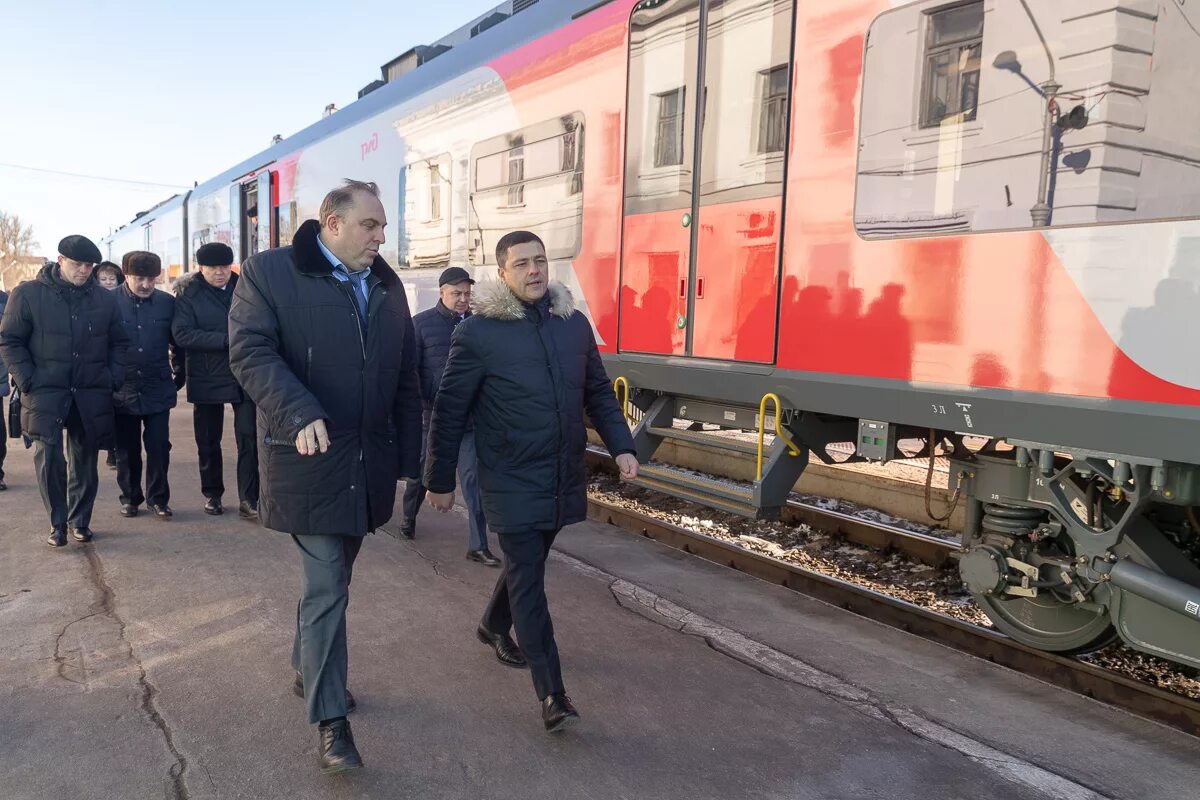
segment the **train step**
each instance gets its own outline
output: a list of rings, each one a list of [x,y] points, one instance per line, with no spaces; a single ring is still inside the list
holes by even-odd
[[[650,435],[668,439],[686,442],[706,447],[716,448],[748,455],[757,456],[757,442],[749,442],[708,433],[670,427],[648,426],[647,431]]]
[[[639,476],[634,484],[670,495],[679,499],[712,507],[749,518],[759,518],[763,511],[755,505],[753,488],[654,464],[645,464],[640,467]]]

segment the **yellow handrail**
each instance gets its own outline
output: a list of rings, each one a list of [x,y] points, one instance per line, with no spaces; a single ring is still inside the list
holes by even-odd
[[[788,447],[790,456],[796,457],[800,455],[799,449],[782,429],[780,424],[781,402],[778,396],[773,393],[766,393],[760,403],[758,423],[757,474],[756,480],[761,482],[763,474],[763,454],[767,400],[773,401],[774,405],[775,435],[781,438]]]
[[[613,381],[614,393],[621,404],[622,413],[628,424],[632,425],[636,422],[628,411],[629,403],[630,388],[628,380],[623,376],[619,376]],[[622,386],[624,389],[624,395],[619,391]]]

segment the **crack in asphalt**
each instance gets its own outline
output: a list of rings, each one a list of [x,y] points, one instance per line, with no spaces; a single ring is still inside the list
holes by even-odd
[[[70,658],[63,652],[64,640],[68,631],[75,625],[96,617],[108,617],[117,627],[120,641],[124,647],[129,662],[135,666],[137,673],[137,684],[140,691],[140,710],[145,717],[160,733],[173,760],[168,772],[167,797],[171,800],[191,800],[186,778],[189,765],[188,759],[180,753],[175,743],[174,732],[158,708],[157,699],[160,693],[158,688],[150,679],[127,634],[127,623],[117,611],[115,592],[108,581],[100,555],[93,544],[82,548],[86,561],[86,575],[96,594],[96,598],[90,606],[87,613],[65,624],[54,636],[54,660],[58,677],[76,685],[85,686],[85,680],[77,680],[66,673],[70,665]],[[85,677],[87,671],[80,652],[79,670]]]

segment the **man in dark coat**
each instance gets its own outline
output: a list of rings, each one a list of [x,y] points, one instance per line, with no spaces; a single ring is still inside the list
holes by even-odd
[[[585,410],[627,480],[635,478],[639,470],[632,438],[601,361],[589,320],[574,308],[572,295],[562,284],[549,282],[546,251],[539,237],[527,231],[513,231],[500,239],[496,252],[500,282],[481,286],[475,295],[475,315],[458,325],[433,409],[424,477],[432,506],[447,512],[453,503],[456,463],[469,420],[473,419],[484,511],[489,525],[497,534],[506,562],[476,634],[504,664],[519,663],[522,655],[508,633],[512,626],[530,667],[546,730],[559,731],[579,718],[566,694],[544,589],[545,561],[560,528],[586,519]]]
[[[1,355],[0,358],[0,491],[8,490],[4,478],[3,464],[6,458],[8,433],[6,423],[6,415],[3,398],[8,396],[10,391],[9,375]],[[9,295],[0,289],[0,319],[2,319]]]
[[[423,438],[428,436],[429,417],[450,349],[451,334],[458,323],[471,316],[470,301],[474,281],[462,267],[448,267],[439,277],[439,301],[434,307],[419,313],[413,319],[416,338],[416,357],[423,407]],[[469,539],[467,559],[497,568],[501,564],[488,549],[486,520],[483,513],[478,484],[474,437],[466,434],[463,438],[458,461],[458,476],[469,517]],[[416,517],[426,493],[421,480],[408,481],[404,497],[404,518],[400,532],[409,539],[414,538]]]
[[[230,316],[230,350],[233,372],[257,406],[259,427],[263,432],[261,514],[265,527],[291,534],[303,563],[304,583],[292,656],[296,693],[306,698],[309,721],[319,724],[321,772],[332,773],[362,766],[346,717],[354,703],[346,689],[348,671],[345,615],[353,566],[364,537],[391,519],[398,480],[419,474],[421,404],[415,367],[413,326],[404,289],[395,272],[378,256],[386,220],[376,184],[349,181],[324,197],[318,220],[308,220],[297,230],[291,246],[267,250],[244,263]]]
[[[99,448],[112,445],[114,420],[113,390],[124,382],[124,359],[128,341],[114,297],[92,280],[92,269],[102,256],[94,243],[82,236],[68,236],[59,243],[58,263],[48,263],[34,279],[14,288],[0,326],[0,353],[22,394],[21,424],[24,435],[35,441],[35,466],[43,501],[53,526],[47,543],[54,547],[66,546],[68,525],[77,542],[91,541],[90,519],[98,486],[97,459]],[[67,452],[64,458],[63,428],[67,432]]]
[[[196,252],[198,272],[178,282],[172,333],[177,347],[183,351],[188,401],[193,404],[193,423],[198,456],[202,495],[207,499],[203,510],[210,515],[223,514],[222,498],[224,493],[222,446],[226,403],[233,406],[237,458],[237,484],[239,499],[239,517],[252,520],[258,519],[259,479],[254,405],[245,395],[230,369],[229,354],[228,318],[232,300],[239,278],[232,272],[233,250],[226,244],[215,242],[202,245]]]
[[[152,252],[134,251],[124,255],[122,265],[127,281],[113,291],[130,341],[126,362],[126,380],[114,394],[115,412],[117,477],[121,492],[121,516],[136,517],[140,505],[145,502],[158,519],[166,520],[173,516],[169,503],[169,429],[170,411],[177,403],[177,381],[172,369],[173,341],[171,335],[175,298],[155,287],[156,279],[161,273],[161,258]],[[143,442],[146,454],[146,492],[142,490]]]

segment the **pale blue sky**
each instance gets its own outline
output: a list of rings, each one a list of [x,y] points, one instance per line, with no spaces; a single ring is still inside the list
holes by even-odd
[[[42,255],[53,255],[58,239],[75,232],[98,238],[180,188],[209,178],[269,145],[273,134],[290,135],[319,119],[326,104],[349,105],[363,86],[379,77],[379,66],[416,44],[428,44],[493,8],[500,0],[347,0],[343,2],[238,0],[0,0],[0,90],[4,94],[0,122],[0,208],[33,224]],[[83,179],[13,168],[6,164],[161,184],[152,186]]]

